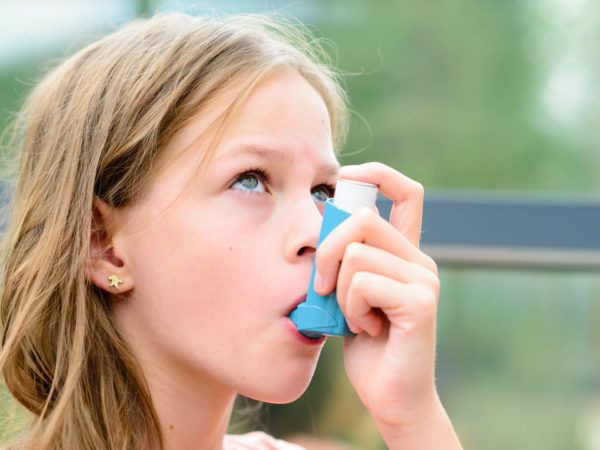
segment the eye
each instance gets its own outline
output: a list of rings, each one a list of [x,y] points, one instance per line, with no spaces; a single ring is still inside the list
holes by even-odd
[[[253,170],[242,173],[238,176],[236,180],[230,188],[244,191],[255,192],[259,193],[266,192],[265,183],[267,179],[266,175],[262,171],[258,170]]]
[[[316,202],[321,203],[325,203],[328,199],[332,197],[335,189],[331,186],[323,184],[324,185],[319,185],[313,188],[311,192]]]

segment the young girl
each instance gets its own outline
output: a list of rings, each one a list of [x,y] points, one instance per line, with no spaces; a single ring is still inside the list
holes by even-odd
[[[265,402],[291,402],[303,393],[311,379],[324,339],[302,336],[287,316],[306,296],[313,260],[317,263],[316,291],[326,294],[337,287],[339,304],[356,336],[344,339],[346,373],[391,449],[452,449],[461,447],[436,392],[434,381],[435,321],[438,291],[435,263],[418,249],[423,191],[420,185],[378,162],[340,169],[334,152],[343,144],[347,121],[346,99],[334,71],[323,62],[321,50],[304,31],[256,16],[202,19],[171,13],[133,23],[82,50],[51,72],[30,94],[19,121],[21,161],[9,228],[6,235],[1,312],[3,339],[0,367],[9,391],[36,417],[32,427],[16,446],[37,449],[157,449],[286,448],[286,444],[263,434],[225,436],[236,392]],[[377,184],[395,202],[389,223],[367,208],[359,211],[333,231],[316,252],[323,202],[332,195],[338,177]]]

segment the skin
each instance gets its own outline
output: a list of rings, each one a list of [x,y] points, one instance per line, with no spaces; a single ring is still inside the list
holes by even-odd
[[[324,294],[337,287],[340,306],[359,335],[345,340],[344,356],[347,373],[390,448],[461,448],[434,387],[435,319],[439,286],[434,262],[418,249],[423,191],[420,185],[381,163],[344,168],[338,174],[350,179],[375,183],[395,202],[390,224],[370,210],[361,210],[332,232],[316,253],[324,197],[331,193],[325,185],[335,184],[339,167],[333,151],[327,106],[311,85],[292,69],[281,69],[258,84],[224,135],[210,164],[199,166],[214,131],[209,124],[228,105],[228,97],[187,124],[165,148],[166,162],[154,177],[139,201],[130,207],[115,210],[98,200],[95,214],[106,232],[93,236],[89,277],[94,284],[114,294],[112,313],[118,329],[133,348],[146,377],[168,449],[220,448],[236,393],[269,402],[291,402],[305,390],[313,374],[323,342],[304,339],[286,317],[306,293],[315,257],[319,276],[314,286]],[[117,290],[106,277],[116,273],[123,281]],[[111,244],[111,252],[100,252],[105,244]],[[254,172],[256,168],[268,174],[268,179]]]

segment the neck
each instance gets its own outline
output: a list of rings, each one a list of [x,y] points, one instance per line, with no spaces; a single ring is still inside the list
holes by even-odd
[[[201,382],[196,378],[192,380],[176,379],[172,373],[167,374],[157,370],[145,374],[148,384],[154,407],[159,419],[163,436],[165,450],[182,449],[221,450],[232,410],[235,397],[235,392],[212,380],[205,380]]]
[[[181,361],[169,357],[154,346],[146,344],[154,338],[145,334],[143,324],[140,326],[127,308],[132,302],[118,303],[114,302],[113,313],[118,328],[132,347],[136,349],[136,359],[143,372],[155,412],[159,421],[165,450],[222,450],[224,438],[232,410],[236,392],[226,385],[198,370],[192,372],[189,367],[182,366]]]

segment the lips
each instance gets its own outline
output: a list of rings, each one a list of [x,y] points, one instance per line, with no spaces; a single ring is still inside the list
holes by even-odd
[[[285,313],[286,314],[283,315],[288,316],[296,309],[298,305],[306,300],[307,295],[305,292],[304,294],[296,299],[291,305]]]

